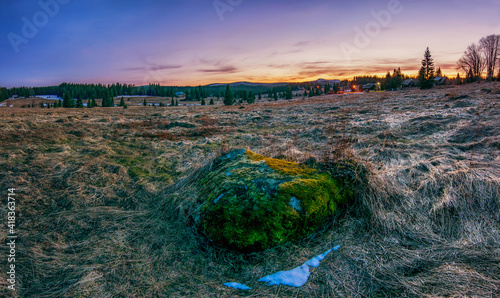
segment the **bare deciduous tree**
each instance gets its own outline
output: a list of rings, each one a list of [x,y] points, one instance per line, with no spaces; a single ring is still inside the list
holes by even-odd
[[[495,73],[495,68],[499,59],[500,51],[500,35],[489,35],[489,36],[481,38],[479,45],[481,49],[484,54],[484,61],[487,73],[488,80],[493,80]]]
[[[464,53],[463,57],[459,59],[458,64],[459,69],[462,69],[467,75],[467,80],[480,80],[482,74],[485,68],[485,60],[482,54],[480,47],[474,43],[467,47],[467,49]]]

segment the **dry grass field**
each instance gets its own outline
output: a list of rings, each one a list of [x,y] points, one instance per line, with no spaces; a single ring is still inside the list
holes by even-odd
[[[248,297],[345,297],[500,296],[500,83],[484,83],[450,88],[328,96],[227,107],[221,105],[201,106],[62,109],[0,107],[0,192],[5,199],[9,188],[16,188],[17,233],[16,279],[19,297]],[[215,247],[194,230],[182,213],[182,202],[171,200],[172,192],[189,192],[189,183],[177,183],[220,154],[234,148],[246,148],[263,155],[304,162],[313,158],[320,161],[349,157],[361,162],[370,172],[368,184],[357,190],[355,202],[347,206],[320,231],[307,239],[257,253],[244,254]],[[342,245],[312,271],[309,281],[301,288],[265,285],[256,281],[266,275],[295,267],[336,245]],[[7,248],[3,244],[0,265],[0,296],[10,297],[13,293],[6,289]],[[235,290],[222,285],[232,281],[245,283],[254,289],[247,291]],[[7,204],[0,204],[2,220],[6,221]],[[4,229],[0,241],[6,243]]]

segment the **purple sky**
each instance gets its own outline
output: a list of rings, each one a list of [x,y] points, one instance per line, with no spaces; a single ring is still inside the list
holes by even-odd
[[[500,0],[456,1],[406,0],[344,1],[310,0],[216,0],[141,1],[95,0],[0,0],[0,87],[57,85],[63,82],[86,83],[132,83],[138,85],[156,82],[166,85],[192,85],[241,81],[269,82],[276,81],[301,81],[317,79],[349,78],[359,74],[383,74],[399,66],[405,74],[416,74],[426,47],[429,46],[435,62],[445,73],[453,76],[457,73],[456,62],[468,45],[487,35],[500,33]]]

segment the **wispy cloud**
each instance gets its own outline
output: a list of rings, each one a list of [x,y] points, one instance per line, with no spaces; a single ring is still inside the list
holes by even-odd
[[[126,68],[122,68],[122,70],[127,71],[147,71],[145,70],[152,71],[150,70],[156,71],[170,69],[178,69],[183,67],[180,65],[156,65],[155,64],[148,66],[132,67]]]
[[[220,66],[222,67],[207,69],[201,69],[197,70],[200,72],[211,73],[234,73],[239,71],[236,67],[232,66]]]

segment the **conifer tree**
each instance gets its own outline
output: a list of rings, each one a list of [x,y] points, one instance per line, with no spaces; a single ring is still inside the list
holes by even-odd
[[[75,107],[75,103],[73,97],[72,99],[69,93],[65,93],[63,97],[63,107],[70,108],[71,108]]]
[[[293,94],[290,86],[288,86],[285,94],[285,98],[288,100],[292,99],[293,98]]]
[[[1,88],[0,86],[0,102],[6,101],[5,100],[8,98],[7,93],[7,89],[5,88]]]
[[[206,105],[205,99],[203,97],[201,100],[201,105],[204,106]]]
[[[145,97],[143,101],[143,106],[146,107],[147,106],[147,102]]]
[[[79,94],[77,98],[76,107],[79,108],[83,108],[83,102],[81,94]]]
[[[122,96],[120,101],[119,106],[124,106],[125,104],[124,97]]]
[[[171,99],[171,104],[169,105],[174,106],[175,106],[175,101],[173,95]]]
[[[210,99],[209,105],[214,105],[215,104],[214,101],[213,97],[211,98]]]
[[[231,90],[229,84],[228,86],[227,84],[226,89],[223,102],[224,102],[224,105],[233,105],[235,102],[234,96]]]
[[[247,97],[247,100],[248,104],[252,104],[255,103],[255,95],[250,91]]]
[[[327,94],[328,94],[328,93],[330,90],[330,86],[331,85],[327,84],[324,89],[324,93]]]
[[[434,80],[435,76],[434,65],[433,59],[430,52],[428,46],[424,54],[424,58],[422,61],[422,66],[419,72],[419,81],[421,89],[429,89],[433,87]]]
[[[436,77],[442,77],[442,72],[440,67],[439,67],[436,73]]]

